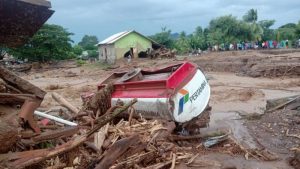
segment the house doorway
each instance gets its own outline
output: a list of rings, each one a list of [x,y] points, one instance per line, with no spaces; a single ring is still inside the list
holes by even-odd
[[[145,51],[141,51],[138,55],[139,58],[147,58],[148,56],[147,52]]]
[[[128,51],[124,54],[124,58],[128,58],[130,54],[131,58],[135,57],[134,56],[134,52],[133,54],[134,51],[134,48],[130,48],[129,51]]]

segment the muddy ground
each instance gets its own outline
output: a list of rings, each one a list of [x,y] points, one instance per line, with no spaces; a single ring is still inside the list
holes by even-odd
[[[135,59],[129,65],[125,61],[120,61],[114,66],[110,66],[98,63],[92,63],[77,67],[75,61],[69,61],[61,62],[50,65],[43,65],[43,68],[34,70],[26,74],[22,74],[22,77],[45,90],[48,92],[44,101],[40,109],[45,110],[58,106],[56,102],[52,100],[51,93],[56,92],[60,94],[77,107],[81,106],[80,94],[90,91],[95,91],[97,83],[114,71],[125,71],[135,67],[154,69],[185,60],[190,60],[198,64],[202,70],[204,70],[210,83],[212,92],[210,103],[212,107],[211,121],[208,128],[202,129],[202,133],[221,131],[231,131],[233,137],[246,148],[261,149],[265,149],[272,152],[278,156],[278,160],[272,161],[263,161],[252,158],[246,160],[244,156],[231,155],[215,152],[207,152],[198,157],[200,159],[207,159],[215,162],[205,168],[234,168],[255,169],[259,168],[264,169],[287,169],[292,168],[288,163],[288,158],[293,155],[291,148],[299,147],[300,139],[285,136],[286,129],[290,127],[283,121],[292,119],[298,112],[292,112],[285,114],[279,111],[272,113],[264,114],[266,104],[266,100],[300,94],[300,51],[271,51],[260,51],[230,52],[210,53],[199,56],[183,57],[179,57],[176,59],[159,59],[155,60],[145,59]],[[298,125],[298,129],[291,129],[291,133],[299,131],[299,123],[293,123],[293,126]]]

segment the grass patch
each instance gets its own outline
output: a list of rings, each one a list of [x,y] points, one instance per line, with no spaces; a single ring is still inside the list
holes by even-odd
[[[86,61],[84,60],[80,60],[82,59],[78,60],[77,59],[76,63],[78,66],[82,66],[86,64]]]

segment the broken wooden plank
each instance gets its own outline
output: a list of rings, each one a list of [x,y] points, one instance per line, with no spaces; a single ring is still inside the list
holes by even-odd
[[[65,128],[61,130],[57,130],[48,132],[45,132],[38,136],[32,138],[32,140],[34,144],[39,143],[45,141],[61,138],[63,138],[71,136],[75,134],[79,131],[79,128],[77,127],[68,127],[70,128]]]
[[[137,155],[136,157],[132,158],[128,159],[130,160],[123,161],[117,164],[113,167],[111,168],[116,169],[124,169],[131,168],[135,165],[133,164],[138,164],[144,160],[147,159],[147,160],[152,157],[156,157],[157,156],[157,152],[153,151],[149,151],[151,152],[147,152],[143,154]]]
[[[95,133],[94,138],[94,143],[97,148],[97,149],[101,150],[102,146],[104,142],[108,131],[109,125],[110,124],[107,124],[103,127],[102,127],[99,131]]]
[[[121,155],[127,151],[131,146],[138,144],[140,139],[139,139],[138,135],[133,135],[133,136],[126,138],[120,140],[114,143],[104,154],[104,156],[100,162],[95,168],[96,169],[109,169]]]
[[[33,116],[34,111],[39,107],[42,101],[43,100],[37,99],[33,100],[25,100],[24,104],[23,104],[19,113],[19,117],[25,125],[25,123],[28,123],[33,130],[37,133],[40,133],[40,130]]]

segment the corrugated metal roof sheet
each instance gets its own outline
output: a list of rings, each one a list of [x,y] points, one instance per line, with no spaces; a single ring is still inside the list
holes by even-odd
[[[141,34],[140,33],[135,31],[136,30],[133,30],[129,31],[125,31],[117,33],[105,39],[97,44],[97,46],[102,45],[107,45],[115,43],[116,41],[133,32],[147,39],[152,42],[152,44],[157,46],[159,47],[163,46],[162,45],[156,42],[148,37]]]
[[[124,32],[120,32],[113,35],[109,37],[98,43],[98,45],[111,44],[112,44],[118,40],[132,32],[134,31],[122,31]]]

